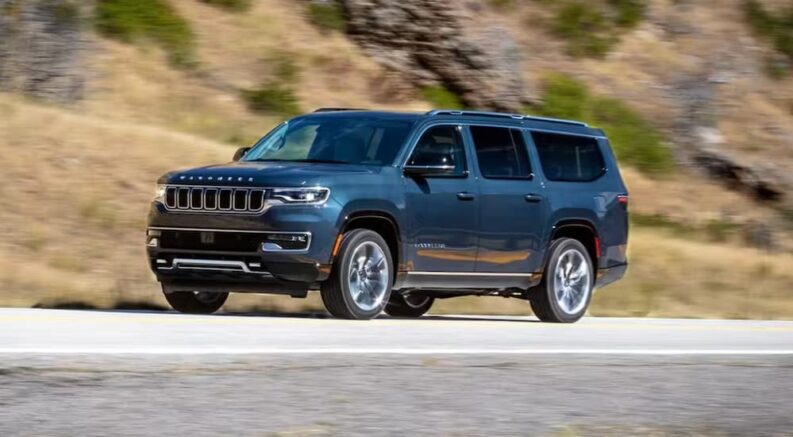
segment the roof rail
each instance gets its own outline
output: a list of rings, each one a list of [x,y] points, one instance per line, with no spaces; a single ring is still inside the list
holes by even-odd
[[[324,108],[319,108],[312,112],[318,113],[319,112],[328,112],[349,111],[366,111],[366,109],[358,108],[352,108],[332,107],[322,107]]]
[[[588,127],[588,123],[572,120],[563,119],[544,117],[527,115],[523,117],[528,120],[532,120],[539,121],[557,123],[575,125],[586,127]]]
[[[456,115],[471,116],[494,117],[517,119],[522,119],[546,122],[574,125],[588,127],[587,123],[571,120],[525,115],[509,113],[478,111],[454,110],[444,110],[433,110],[426,113],[427,116],[444,115]]]
[[[433,110],[426,113],[426,115],[430,116],[441,115],[463,115],[472,116],[495,117],[517,119],[521,119],[524,117],[519,114],[515,114],[495,112],[479,111],[455,110]]]

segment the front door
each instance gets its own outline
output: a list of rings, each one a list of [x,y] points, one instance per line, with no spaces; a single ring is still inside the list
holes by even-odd
[[[416,166],[454,165],[454,170],[441,175],[405,176],[405,209],[408,222],[406,239],[408,268],[413,276],[432,273],[474,272],[477,250],[478,212],[479,202],[475,178],[469,174],[469,164],[462,138],[462,128],[457,125],[435,125],[427,129],[420,137],[406,164]]]
[[[469,126],[469,137],[474,145],[478,173],[481,205],[479,212],[479,249],[475,272],[518,275],[525,275],[541,270],[543,261],[543,232],[547,218],[548,204],[542,183],[533,175],[524,133],[521,129],[505,127],[479,126]]]

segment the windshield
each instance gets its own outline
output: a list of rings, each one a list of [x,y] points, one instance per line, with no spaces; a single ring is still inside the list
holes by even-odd
[[[330,162],[334,163],[376,165],[381,166],[390,165],[405,142],[412,126],[412,121],[356,116],[342,117],[307,117],[286,122],[277,127],[253,146],[242,160],[247,161]]]

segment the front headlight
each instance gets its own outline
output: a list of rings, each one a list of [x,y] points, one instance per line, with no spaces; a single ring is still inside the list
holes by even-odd
[[[162,184],[158,184],[156,187],[155,193],[154,200],[159,202],[164,203],[164,201],[166,190],[166,185]]]
[[[319,205],[324,203],[328,200],[330,192],[329,188],[319,187],[312,187],[308,188],[273,188],[270,195],[270,199],[273,203],[280,204],[291,204],[314,205]]]

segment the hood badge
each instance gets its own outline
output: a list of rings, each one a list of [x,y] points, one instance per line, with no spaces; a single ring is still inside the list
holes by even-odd
[[[224,176],[219,176],[216,180],[221,182],[225,180],[225,181],[230,182],[235,180],[235,178],[230,176],[222,177]],[[178,178],[181,180],[187,179],[192,181],[197,178],[194,176],[185,176],[183,175]],[[241,177],[237,177],[235,181],[242,182],[247,178]],[[254,177],[248,177],[246,182],[254,182]],[[214,180],[214,176],[206,176],[207,180],[211,181]],[[197,176],[198,181],[202,181],[204,178],[204,176]]]

